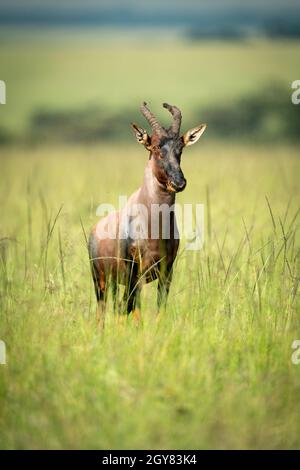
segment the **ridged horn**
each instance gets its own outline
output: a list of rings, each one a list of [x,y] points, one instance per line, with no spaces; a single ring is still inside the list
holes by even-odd
[[[142,113],[149,123],[153,131],[159,135],[160,135],[163,133],[163,129],[162,128],[153,114],[149,109],[146,102],[144,102],[140,108],[141,113]]]
[[[169,131],[173,132],[175,135],[179,134],[180,130],[181,122],[182,118],[181,111],[175,106],[170,105],[167,103],[163,103],[163,107],[165,108],[172,114],[173,118],[173,122],[170,128],[169,127]]]

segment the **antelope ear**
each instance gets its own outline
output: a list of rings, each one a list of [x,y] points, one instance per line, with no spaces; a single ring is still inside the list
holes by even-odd
[[[131,123],[131,127],[135,135],[136,139],[138,143],[144,145],[147,149],[149,148],[151,144],[151,140],[145,129],[142,128],[137,126],[135,123]]]
[[[182,139],[184,143],[185,146],[189,146],[192,145],[197,142],[205,130],[207,126],[207,124],[200,124],[202,125],[196,127],[189,130],[184,134],[183,133]]]

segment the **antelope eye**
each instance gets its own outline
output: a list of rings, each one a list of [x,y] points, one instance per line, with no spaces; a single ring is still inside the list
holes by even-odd
[[[165,153],[162,148],[158,147],[158,158],[160,159],[164,159],[165,155]]]

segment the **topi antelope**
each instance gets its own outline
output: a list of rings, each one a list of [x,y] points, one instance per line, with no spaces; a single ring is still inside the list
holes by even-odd
[[[138,319],[140,315],[140,299],[142,284],[158,279],[158,287],[157,302],[158,312],[165,306],[172,278],[172,272],[173,264],[177,254],[179,239],[174,210],[170,210],[167,215],[169,230],[168,237],[164,236],[162,228],[163,221],[161,215],[153,222],[152,206],[174,208],[176,193],[185,190],[186,180],[180,166],[182,152],[184,147],[196,143],[205,130],[207,124],[202,124],[189,130],[180,137],[181,113],[177,107],[164,103],[163,105],[173,116],[173,123],[167,130],[160,125],[145,103],[140,108],[142,113],[152,128],[151,136],[142,128],[133,123],[131,125],[138,143],[143,145],[149,153],[149,159],[145,169],[143,184],[136,192],[132,194],[124,208],[118,212],[110,213],[95,226],[89,238],[89,252],[93,277],[98,305],[97,314],[99,322],[104,325],[105,306],[107,297],[108,282],[111,286],[114,299],[114,304],[116,308],[118,293],[118,284],[125,284],[125,289],[123,299],[123,314],[133,312],[134,317]],[[143,227],[149,229],[156,225],[158,236],[153,237],[152,233],[145,236],[145,231],[138,236],[132,234],[129,227],[133,220],[136,227]],[[144,210],[133,211],[134,206]]]

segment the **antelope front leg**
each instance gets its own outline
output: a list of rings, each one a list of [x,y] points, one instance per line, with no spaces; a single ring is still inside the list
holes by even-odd
[[[140,310],[141,306],[141,292],[142,284],[141,280],[138,275],[138,267],[136,263],[135,263],[130,266],[128,270],[127,281],[124,293],[123,302],[124,303],[127,315],[128,315],[132,312],[133,319],[138,325],[141,320],[141,314]]]
[[[92,264],[92,272],[95,290],[97,300],[96,319],[98,325],[99,331],[103,331],[105,323],[105,319],[106,303],[107,297],[106,284],[105,273],[100,271]]]
[[[134,320],[138,325],[141,321],[141,287],[139,284],[136,288],[135,297],[132,306],[132,315]]]
[[[134,320],[138,325],[141,321],[141,288],[142,286],[137,277],[135,278],[134,278],[130,285],[126,303],[127,305],[127,312],[128,316],[132,311],[132,315]]]
[[[157,317],[159,318],[162,312],[165,312],[166,308],[167,301],[170,288],[172,279],[172,269],[171,269],[163,274],[160,274],[158,281],[157,302]]]
[[[96,314],[96,318],[99,330],[101,331],[104,330],[105,322],[106,303],[104,299],[102,299],[98,301],[98,302]]]

